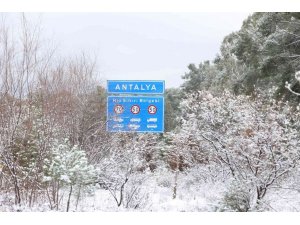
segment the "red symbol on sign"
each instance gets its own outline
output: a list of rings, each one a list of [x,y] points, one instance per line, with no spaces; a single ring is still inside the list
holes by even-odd
[[[121,105],[115,105],[114,108],[114,112],[117,114],[122,114],[124,111],[124,107]]]
[[[140,107],[137,105],[133,105],[131,108],[131,112],[134,114],[138,114],[140,111]]]
[[[157,111],[157,107],[153,105],[150,105],[148,108],[148,113],[151,114],[155,114]]]

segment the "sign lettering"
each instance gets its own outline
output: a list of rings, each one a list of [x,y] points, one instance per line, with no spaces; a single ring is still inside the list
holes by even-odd
[[[164,81],[116,81],[110,80],[108,81],[107,82],[107,88],[108,86],[107,92],[110,93],[115,93],[140,94],[163,94],[164,92],[165,87]]]

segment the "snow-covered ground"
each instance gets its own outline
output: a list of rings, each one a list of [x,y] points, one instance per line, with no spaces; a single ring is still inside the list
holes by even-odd
[[[199,180],[199,178],[186,173],[179,173],[177,181],[177,194],[175,199],[173,199],[173,193],[175,173],[164,171],[152,173],[140,187],[133,200],[126,206],[127,197],[124,197],[124,204],[118,207],[116,202],[108,190],[96,187],[93,192],[82,196],[76,208],[76,197],[73,197],[70,207],[70,212],[92,212],[96,211],[109,212],[200,212],[207,212],[222,211],[222,200],[226,191],[229,186],[229,181],[223,180],[207,181]],[[270,188],[262,203],[262,211],[283,211],[287,212],[296,211],[300,211],[300,191],[295,190],[291,179],[279,188]],[[46,199],[39,204],[31,207],[26,206],[16,207],[13,204],[14,196],[0,195],[0,211],[51,211]],[[59,211],[66,211],[67,196],[61,202]],[[129,182],[126,190],[129,192],[132,184]],[[137,208],[132,207],[138,204]]]
[[[161,211],[174,212],[215,211],[222,196],[224,189],[221,182],[213,184],[209,183],[205,183],[193,185],[189,184],[186,174],[179,174],[177,182],[177,196],[173,200],[174,174],[169,173],[162,176],[155,174],[144,183],[140,194],[141,198],[139,207],[135,209],[133,208],[127,208],[122,204],[119,208],[108,190],[101,189],[97,189],[94,194],[82,199],[79,206],[77,207],[77,211],[108,211],[112,212],[121,211],[142,211],[163,212]],[[71,208],[71,211],[76,210]]]

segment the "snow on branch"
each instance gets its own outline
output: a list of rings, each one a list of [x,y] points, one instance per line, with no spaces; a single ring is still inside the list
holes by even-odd
[[[296,92],[291,89],[291,84],[290,83],[286,81],[285,87],[292,93],[298,96],[300,96],[300,93]],[[298,71],[295,73],[295,77],[298,82],[300,82],[300,71]]]

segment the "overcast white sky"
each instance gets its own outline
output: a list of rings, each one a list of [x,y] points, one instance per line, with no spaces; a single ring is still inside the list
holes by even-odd
[[[103,80],[108,79],[120,79],[124,80],[131,79],[147,80],[152,79],[166,80],[166,87],[177,87],[182,83],[181,76],[187,71],[187,65],[191,63],[199,64],[202,60],[210,60],[214,58],[218,52],[219,48],[224,36],[240,28],[244,19],[250,14],[246,12],[240,13],[218,13],[203,12],[199,13],[51,13],[33,14],[27,13],[26,15],[32,18],[41,17],[43,32],[43,36],[51,37],[58,46],[59,53],[66,55],[79,53],[83,51],[93,55],[97,55],[99,71]]]

